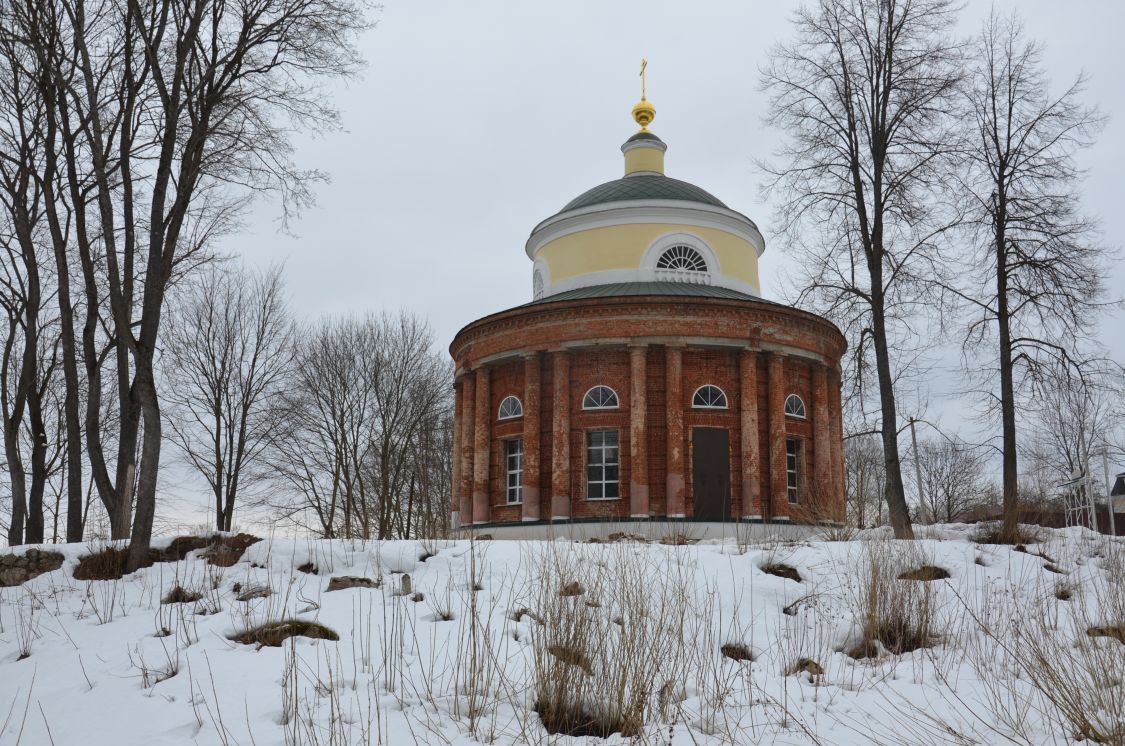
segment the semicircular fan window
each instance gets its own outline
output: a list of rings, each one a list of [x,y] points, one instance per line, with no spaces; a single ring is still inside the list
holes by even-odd
[[[664,251],[659,258],[656,266],[658,270],[668,270],[684,272],[697,272],[704,273],[708,271],[706,262],[700,253],[695,249],[686,245],[675,245]]]

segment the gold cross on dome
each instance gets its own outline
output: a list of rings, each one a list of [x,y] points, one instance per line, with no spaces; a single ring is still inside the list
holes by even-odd
[[[642,58],[641,66],[640,71],[640,75],[642,83],[642,100],[646,100],[646,80],[645,75],[647,64],[647,59]]]

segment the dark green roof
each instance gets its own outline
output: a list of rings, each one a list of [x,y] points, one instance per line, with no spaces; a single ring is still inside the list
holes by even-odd
[[[653,133],[649,132],[638,132],[627,139],[626,143],[638,141],[652,141],[663,142],[660,138]]]
[[[726,209],[725,204],[706,191],[692,184],[662,175],[633,175],[602,184],[585,192],[568,203],[560,212],[564,212],[594,205],[620,201],[641,200],[677,200],[701,203]]]
[[[702,284],[654,281],[652,282],[624,282],[584,287],[548,296],[534,301],[528,305],[533,305],[551,302],[603,297],[626,296],[670,296],[701,297],[736,300],[752,300],[759,301],[763,299],[728,288]]]

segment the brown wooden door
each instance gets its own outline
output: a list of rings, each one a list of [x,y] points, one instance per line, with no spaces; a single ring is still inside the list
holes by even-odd
[[[693,517],[697,520],[724,521],[730,518],[730,468],[728,431],[720,428],[697,427],[692,429],[692,455],[694,508]]]

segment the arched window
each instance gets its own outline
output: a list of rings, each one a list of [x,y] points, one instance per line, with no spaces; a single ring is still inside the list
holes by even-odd
[[[533,299],[537,300],[543,297],[544,293],[544,283],[542,274],[539,270],[535,270],[533,274]]]
[[[722,409],[726,409],[728,406],[726,395],[719,387],[708,384],[697,389],[693,397],[692,404],[693,408]]]
[[[668,270],[698,272],[707,272],[708,268],[705,260],[697,250],[687,245],[678,244],[671,247],[662,253],[657,262],[656,266],[657,270]]]
[[[786,416],[804,419],[806,418],[806,408],[802,399],[797,394],[791,394],[786,398],[784,406],[784,413]]]
[[[507,396],[502,400],[499,410],[499,419],[502,420],[521,417],[523,414],[522,404],[518,398],[514,396]]]
[[[619,407],[619,401],[618,396],[614,390],[604,385],[599,385],[592,388],[585,394],[582,404],[582,408],[586,410],[601,409],[613,409]]]

